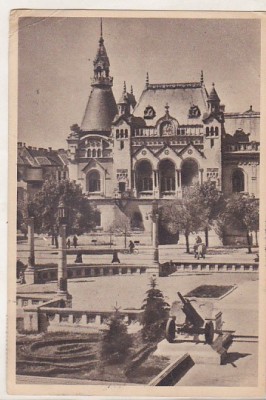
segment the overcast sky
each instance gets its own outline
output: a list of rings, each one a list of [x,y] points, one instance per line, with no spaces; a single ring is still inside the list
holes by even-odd
[[[103,34],[110,63],[110,74],[114,79],[113,91],[117,101],[121,95],[124,79],[128,89],[133,85],[137,101],[144,87],[147,70],[150,77],[150,83],[162,83],[200,81],[200,71],[203,70],[206,87],[210,90],[212,82],[215,82],[217,92],[227,111],[246,111],[252,103],[254,110],[260,110],[260,22],[255,20],[164,19],[125,19],[103,18]],[[93,60],[96,54],[100,32],[100,18],[49,18],[21,18],[19,28],[19,86],[18,109],[18,140],[34,146],[60,148],[67,147],[66,138],[70,131],[69,127],[76,122],[80,125],[91,89],[89,80],[93,75]]]

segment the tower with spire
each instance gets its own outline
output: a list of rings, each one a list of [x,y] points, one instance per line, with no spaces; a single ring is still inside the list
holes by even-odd
[[[117,107],[112,90],[113,82],[113,78],[109,75],[110,69],[110,63],[104,43],[102,23],[102,19],[101,21],[100,38],[96,56],[93,63],[93,69],[94,73],[91,84],[92,89],[90,94],[82,121],[81,126],[81,130],[84,132],[98,132],[103,134],[109,136],[111,131],[111,124],[117,112]]]

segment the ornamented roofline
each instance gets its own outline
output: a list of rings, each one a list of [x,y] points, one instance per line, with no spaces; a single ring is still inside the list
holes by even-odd
[[[194,88],[192,89],[198,88],[202,88],[202,83],[200,82],[189,82],[185,83],[168,83],[156,84],[152,84],[148,83],[146,86],[146,89],[156,90],[157,89],[179,89]]]
[[[252,112],[246,112],[242,113],[236,112],[228,112],[224,113],[224,117],[225,119],[234,118],[247,118],[256,117],[256,118],[260,117],[260,112],[254,111]]]

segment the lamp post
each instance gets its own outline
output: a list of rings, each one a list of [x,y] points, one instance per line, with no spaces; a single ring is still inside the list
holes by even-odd
[[[158,274],[159,272],[159,259],[158,240],[158,230],[159,210],[158,203],[155,199],[152,203],[152,211],[151,215],[152,221],[152,236],[153,256],[153,263],[154,267],[156,267]]]
[[[66,208],[64,203],[62,199],[60,199],[58,207],[59,231],[59,240],[58,263],[58,276],[57,295],[67,301],[68,305],[71,301],[71,297],[68,293],[67,286],[67,259],[66,248],[67,250],[66,241]]]

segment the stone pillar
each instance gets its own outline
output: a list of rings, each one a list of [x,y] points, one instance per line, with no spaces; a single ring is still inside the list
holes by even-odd
[[[29,248],[28,267],[29,269],[33,269],[35,264],[35,259],[34,240],[34,217],[30,217],[28,221],[28,236]]]
[[[154,215],[153,217],[152,226],[152,237],[153,255],[153,267],[156,268],[156,271],[151,271],[154,272],[159,273],[159,259],[158,240],[158,215]]]
[[[28,265],[27,269],[25,271],[25,280],[27,284],[34,284],[35,282],[35,260],[34,239],[34,219],[35,218],[31,217],[28,220],[28,238],[29,248]]]
[[[67,297],[67,268],[66,247],[66,225],[61,225],[60,228],[59,246],[58,257],[58,280],[57,295],[61,297]]]

